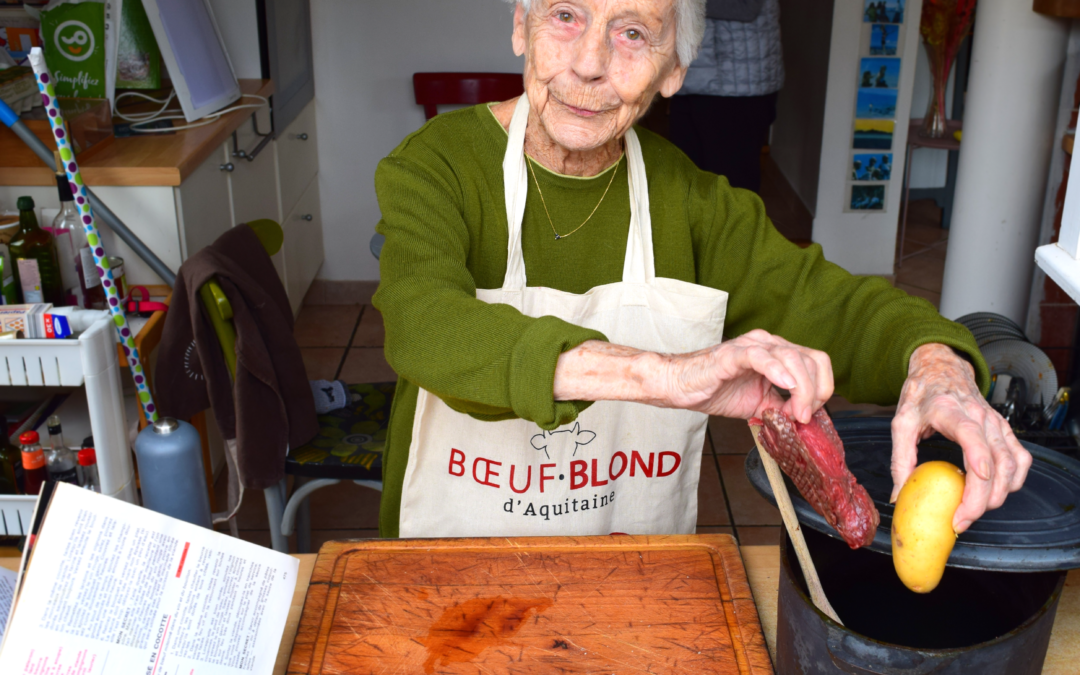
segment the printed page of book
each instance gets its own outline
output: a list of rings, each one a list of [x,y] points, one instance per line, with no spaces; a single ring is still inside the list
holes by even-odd
[[[152,512],[130,504],[63,483],[57,485],[30,558],[0,654],[0,673],[7,675],[136,673],[140,675],[271,675],[297,579],[298,561],[290,556]]]
[[[8,619],[15,595],[15,591],[18,577],[17,573],[11,570],[4,568],[0,568],[0,638],[4,635]]]

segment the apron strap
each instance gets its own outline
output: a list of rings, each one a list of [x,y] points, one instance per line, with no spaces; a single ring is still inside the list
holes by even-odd
[[[631,204],[631,217],[623,275],[623,282],[636,283],[651,283],[655,278],[655,265],[653,249],[650,205],[646,172],[639,140],[635,130],[631,128],[625,135],[625,143],[628,165],[629,188]]]
[[[504,194],[507,212],[508,232],[508,260],[503,286],[504,290],[520,290],[525,288],[526,276],[522,250],[521,233],[528,187],[528,179],[526,161],[524,153],[524,141],[529,113],[529,103],[527,95],[523,93],[517,102],[510,124],[507,148],[503,161]]]
[[[526,94],[522,94],[517,103],[509,127],[507,147],[503,162],[504,198],[507,212],[508,234],[508,255],[503,290],[521,290],[525,288],[526,280],[521,234],[528,188],[528,172],[524,150],[524,142],[529,113],[529,102]],[[647,178],[639,140],[633,128],[624,135],[628,167],[631,215],[622,282],[649,283],[655,279],[655,265],[653,252],[651,218]]]

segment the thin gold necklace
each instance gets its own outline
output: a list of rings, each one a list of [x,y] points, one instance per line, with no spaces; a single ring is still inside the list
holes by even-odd
[[[600,200],[586,219],[580,225],[570,232],[566,234],[560,235],[555,228],[543,195],[539,185],[530,159],[526,157],[527,164],[542,202],[543,206],[556,240],[559,240],[575,233],[587,224],[604,200],[613,182],[622,158],[621,154],[618,160],[612,171],[612,175],[606,188]]]

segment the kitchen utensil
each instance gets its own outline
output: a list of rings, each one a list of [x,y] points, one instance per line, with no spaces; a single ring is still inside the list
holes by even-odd
[[[763,447],[760,440],[761,426],[750,426],[761,462],[765,470],[779,509],[795,550],[815,606],[837,623],[843,625],[827,598],[821,586],[818,575],[803,538],[797,515],[791,501],[786,484],[784,475],[776,462]]]

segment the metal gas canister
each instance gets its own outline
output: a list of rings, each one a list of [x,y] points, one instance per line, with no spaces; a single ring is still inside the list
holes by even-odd
[[[208,528],[212,527],[209,497],[202,460],[202,448],[200,436],[192,424],[165,417],[142,430],[134,442],[139,471],[143,506],[156,512]]]

